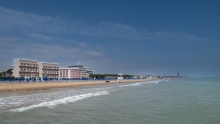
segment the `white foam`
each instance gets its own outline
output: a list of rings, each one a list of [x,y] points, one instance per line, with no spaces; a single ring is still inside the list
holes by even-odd
[[[120,87],[127,87],[136,86],[143,85],[140,83],[135,83],[135,84],[123,85]]]
[[[78,95],[70,97],[68,97],[61,99],[47,102],[43,102],[39,104],[35,105],[33,105],[25,107],[14,109],[9,111],[16,112],[21,112],[36,108],[44,107],[48,107],[51,108],[59,104],[66,104],[71,102],[75,102],[81,100],[91,97],[103,95],[107,95],[110,93],[106,91],[104,91],[100,92],[90,93]]]
[[[157,84],[163,80],[155,80],[157,81],[153,81],[141,82],[145,84],[146,83],[150,83]]]

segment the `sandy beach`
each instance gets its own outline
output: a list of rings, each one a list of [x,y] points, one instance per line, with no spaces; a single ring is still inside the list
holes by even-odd
[[[97,85],[108,84],[106,81],[87,81],[85,82],[56,82],[40,83],[19,83],[21,84],[17,83],[12,84],[8,83],[4,83],[0,84],[0,92],[8,92],[23,91],[27,91],[44,90],[48,90],[54,88],[59,88],[76,87],[84,86]],[[144,79],[142,80],[124,80],[123,83],[135,82],[139,82],[150,81],[154,79]],[[114,81],[110,81],[109,84],[118,83],[117,82],[117,80],[112,80]]]

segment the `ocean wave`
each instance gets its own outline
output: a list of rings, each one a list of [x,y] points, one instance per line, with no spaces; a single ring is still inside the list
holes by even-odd
[[[75,102],[81,100],[91,97],[93,97],[103,95],[107,95],[110,93],[106,91],[102,91],[100,92],[90,93],[78,95],[70,97],[68,97],[61,99],[47,102],[43,102],[39,104],[29,106],[15,109],[10,110],[10,111],[15,112],[21,112],[37,108],[43,107],[47,107],[51,108],[59,104],[66,104],[71,102]]]
[[[127,87],[136,86],[143,85],[140,83],[135,83],[135,84],[123,85],[120,87]]]
[[[146,83],[157,84],[163,80],[155,80],[157,81],[151,81],[143,82],[141,83]]]

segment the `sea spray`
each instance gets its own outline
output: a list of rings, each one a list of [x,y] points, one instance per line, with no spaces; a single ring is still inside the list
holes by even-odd
[[[120,87],[126,87],[139,86],[143,84],[139,83],[136,83],[134,84],[123,85]]]
[[[61,89],[62,90],[56,91],[50,91],[46,93],[41,93],[37,92],[34,94],[29,94],[23,95],[25,94],[13,96],[3,97],[0,98],[0,113],[7,112],[5,111],[15,110],[21,108],[29,107],[34,108],[38,106],[45,106],[47,102],[48,107],[53,105],[55,103],[50,101],[54,101],[61,100],[57,102],[63,103],[62,102],[62,100],[67,100],[67,101],[75,98],[76,99],[81,99],[84,97],[90,97],[90,95],[95,96],[96,96],[96,92],[99,96],[99,93],[106,92],[107,92],[112,88],[110,87],[101,87],[97,88],[97,87],[95,88],[89,88],[71,89],[66,89],[65,91]],[[88,94],[85,96],[83,95]],[[69,99],[64,99],[67,98]]]
[[[14,109],[10,110],[13,112],[21,112],[32,109],[42,107],[47,107],[51,108],[59,104],[66,104],[71,102],[75,102],[81,100],[91,97],[93,97],[103,95],[107,95],[110,93],[106,91],[104,91],[100,92],[90,93],[78,95],[74,96],[61,99],[47,102],[43,102],[39,104],[35,105],[33,105],[25,107]]]

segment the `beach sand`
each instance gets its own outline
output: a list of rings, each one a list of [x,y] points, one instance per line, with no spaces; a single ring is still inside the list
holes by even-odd
[[[25,91],[29,91],[44,90],[48,90],[54,88],[60,88],[77,87],[84,86],[97,85],[108,84],[106,81],[85,81],[83,82],[57,82],[39,83],[19,83],[1,83],[0,86],[0,92],[8,92]],[[142,82],[154,80],[156,79],[146,79],[140,80],[141,79],[137,80],[124,80],[123,83],[136,82]],[[117,80],[112,80],[114,81],[110,81],[109,84],[118,83],[117,82]]]

